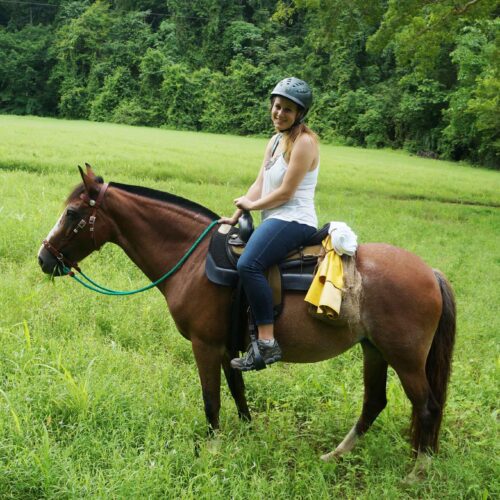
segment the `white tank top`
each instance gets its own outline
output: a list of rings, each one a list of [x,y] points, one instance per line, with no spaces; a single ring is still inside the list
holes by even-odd
[[[319,170],[319,161],[317,166],[314,170],[307,172],[291,199],[279,206],[274,208],[262,210],[262,221],[270,218],[274,218],[286,221],[294,221],[317,228],[317,217],[314,205],[314,196]],[[288,167],[282,153],[268,169],[264,170],[262,197],[263,197],[280,187]]]

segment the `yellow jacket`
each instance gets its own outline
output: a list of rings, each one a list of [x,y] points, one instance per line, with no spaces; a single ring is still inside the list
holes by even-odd
[[[342,296],[343,280],[343,267],[341,257],[334,251],[330,236],[327,236],[322,243],[327,253],[324,258],[318,269],[304,300],[317,307],[317,313],[325,315],[329,319],[334,319],[338,317],[340,310]]]

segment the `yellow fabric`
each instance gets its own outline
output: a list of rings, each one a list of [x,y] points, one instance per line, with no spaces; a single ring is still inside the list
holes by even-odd
[[[333,249],[331,237],[327,236],[322,243],[327,252],[316,273],[312,283],[305,298],[306,301],[317,307],[317,313],[324,315],[330,319],[334,319],[338,317],[340,310],[342,296],[341,291],[343,287],[343,267],[341,257]]]

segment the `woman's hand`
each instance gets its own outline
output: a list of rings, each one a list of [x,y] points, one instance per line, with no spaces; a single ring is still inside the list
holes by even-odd
[[[217,221],[222,224],[236,225],[238,221],[244,210],[252,210],[255,202],[251,200],[246,196],[242,196],[235,199],[234,203],[237,207],[237,209],[231,217],[222,217]]]
[[[244,210],[248,210],[248,211],[252,210],[254,206],[254,202],[245,196],[237,197],[234,201],[234,203],[239,209]]]
[[[221,217],[218,221],[219,224],[228,224],[232,226],[236,225],[237,221],[238,223],[238,218],[233,216],[231,217]]]
[[[233,213],[234,214],[230,217],[222,217],[217,221],[221,224],[228,224],[233,226],[237,224],[239,218],[242,214],[242,210],[238,209]]]

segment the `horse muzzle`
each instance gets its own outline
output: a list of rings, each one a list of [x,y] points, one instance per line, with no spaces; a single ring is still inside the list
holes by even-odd
[[[55,276],[63,276],[62,265],[46,248],[42,246],[38,254],[38,262],[43,272],[50,275]]]

